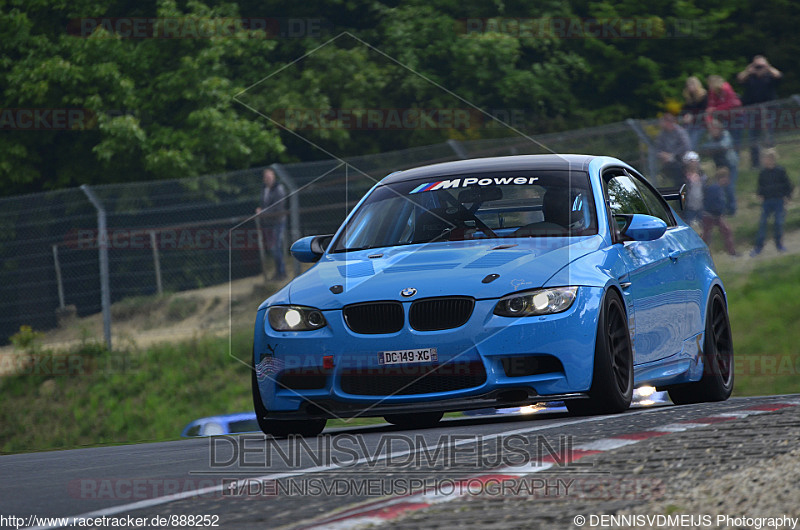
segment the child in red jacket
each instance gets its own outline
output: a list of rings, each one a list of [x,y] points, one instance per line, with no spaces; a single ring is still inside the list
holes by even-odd
[[[720,75],[710,75],[707,80],[709,88],[707,110],[708,112],[729,110],[741,106],[741,101],[729,83],[724,80]]]
[[[710,75],[707,80],[709,89],[708,94],[708,101],[706,118],[709,122],[713,119],[718,119],[724,124],[731,134],[734,143],[734,147],[737,151],[741,142],[742,126],[734,123],[733,117],[730,110],[741,106],[741,101],[729,83],[724,80],[720,75]]]

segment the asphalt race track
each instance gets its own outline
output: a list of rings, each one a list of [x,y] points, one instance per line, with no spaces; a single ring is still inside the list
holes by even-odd
[[[546,412],[529,416],[461,418],[446,420],[434,429],[405,430],[387,425],[347,429],[327,429],[319,438],[270,440],[259,434],[2,456],[0,463],[3,480],[0,486],[2,513],[25,517],[134,517],[147,519],[140,527],[185,527],[190,521],[180,516],[211,516],[192,525],[225,528],[356,528],[372,524],[386,527],[575,528],[571,520],[578,511],[612,512],[670,492],[672,486],[693,477],[690,472],[712,466],[716,474],[792,451],[800,434],[800,395],[730,399],[726,402],[683,406],[667,405],[633,409],[621,415],[577,418]],[[499,489],[499,485],[518,484],[527,483],[523,490]],[[171,524],[151,524],[158,516]],[[57,521],[39,525],[58,528]]]

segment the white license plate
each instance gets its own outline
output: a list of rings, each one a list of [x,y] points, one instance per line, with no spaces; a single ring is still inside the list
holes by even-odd
[[[378,352],[378,363],[382,365],[416,363],[425,363],[434,362],[438,360],[436,348],[426,348],[422,349],[401,350],[393,351]]]

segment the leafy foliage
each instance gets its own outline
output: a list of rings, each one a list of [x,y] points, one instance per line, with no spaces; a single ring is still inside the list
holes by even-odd
[[[800,8],[789,0],[761,3],[750,0],[687,0],[644,4],[631,0],[616,2],[589,0],[523,2],[519,0],[487,2],[449,0],[396,2],[391,0],[280,1],[152,0],[137,3],[130,0],[0,0],[0,86],[7,109],[88,109],[87,120],[75,130],[0,130],[0,181],[5,195],[84,184],[172,178],[218,172],[274,162],[325,158],[324,150],[343,156],[435,143],[451,138],[479,138],[511,133],[503,127],[436,128],[399,131],[368,131],[340,127],[287,130],[271,119],[285,109],[361,109],[454,108],[522,111],[523,121],[512,124],[529,135],[655,114],[670,100],[679,100],[685,76],[719,74],[731,80],[755,53],[764,53],[786,74],[781,93],[791,93],[800,87],[795,66],[800,45],[793,37]],[[197,20],[199,28],[215,21],[268,16],[281,21],[308,22],[314,31],[287,36],[244,28],[206,38],[127,38],[100,23],[91,31],[90,17],[158,17],[162,26],[169,20]],[[571,26],[583,28],[617,22],[645,29],[634,38],[588,32],[568,33]],[[525,25],[546,29],[525,33]]]

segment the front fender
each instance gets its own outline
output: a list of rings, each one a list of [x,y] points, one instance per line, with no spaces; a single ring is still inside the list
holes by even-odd
[[[580,257],[572,261],[553,274],[545,283],[544,287],[554,287],[572,285],[607,288],[610,284],[619,288],[620,281],[624,279],[628,272],[619,255],[619,249],[615,246],[608,246]]]

